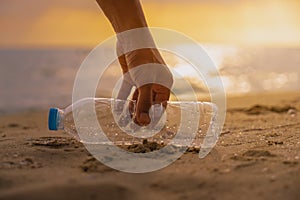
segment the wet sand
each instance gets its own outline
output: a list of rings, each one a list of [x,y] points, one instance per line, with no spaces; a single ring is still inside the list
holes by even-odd
[[[216,146],[208,156],[199,160],[196,149],[186,153],[173,164],[161,170],[145,174],[130,174],[116,171],[105,166],[91,156],[84,146],[63,132],[48,132],[47,127],[47,112],[34,112],[0,116],[0,199],[125,199],[245,199],[299,199],[300,193],[300,94],[291,93],[287,94],[257,95],[231,98],[228,99],[227,119],[221,136]]]

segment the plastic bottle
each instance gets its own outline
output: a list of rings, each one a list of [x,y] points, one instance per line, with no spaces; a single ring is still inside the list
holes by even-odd
[[[118,144],[127,144],[142,143],[146,140],[167,144],[171,144],[183,146],[202,146],[209,148],[214,145],[218,138],[216,134],[215,120],[217,109],[214,104],[206,102],[188,102],[169,101],[166,110],[159,104],[154,105],[150,108],[149,113],[152,122],[147,126],[141,127],[134,123],[132,119],[132,113],[136,105],[134,101],[126,100],[121,100],[109,98],[86,98],[76,102],[64,109],[54,108],[50,108],[48,122],[49,130],[64,130],[82,143],[103,144],[111,143]]]

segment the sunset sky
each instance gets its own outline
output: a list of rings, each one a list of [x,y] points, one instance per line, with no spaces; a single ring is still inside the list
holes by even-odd
[[[149,25],[157,27],[162,27],[176,30],[184,33],[200,42],[206,43],[227,44],[262,45],[281,46],[300,46],[300,0],[159,0],[142,0],[143,5]],[[111,27],[94,0],[0,0],[0,24],[1,30],[0,47],[22,47],[77,46],[94,46],[113,34]]]

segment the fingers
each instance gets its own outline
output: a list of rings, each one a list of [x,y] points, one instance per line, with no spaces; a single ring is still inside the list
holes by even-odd
[[[152,97],[153,99],[152,92],[152,84],[148,84],[143,86],[138,89],[138,97],[137,102],[136,111],[134,119],[135,123],[139,124],[137,125],[145,126],[149,124],[150,124],[151,120],[149,114],[149,110],[152,104]]]
[[[132,119],[134,116],[135,110],[135,108],[136,110],[135,105],[137,101],[138,97],[139,94],[138,89],[136,89],[132,97],[132,101],[129,102],[129,108],[128,108]]]
[[[123,74],[123,78],[121,86],[117,96],[117,98],[122,100],[126,100],[130,93],[133,86],[133,83],[130,76],[128,72],[128,67],[125,55],[123,54],[121,46],[118,41],[117,46],[117,48],[118,60],[121,66],[121,67]]]
[[[128,82],[123,80],[120,88],[118,92],[117,99],[124,100],[128,99],[127,98],[131,92],[133,86]]]
[[[166,67],[162,58],[159,53],[157,49],[141,49],[130,52],[127,52],[124,56],[123,52],[122,47],[118,42],[118,58],[122,68],[123,74],[123,82],[119,91],[118,98],[123,100],[127,99],[131,92],[133,86],[139,87],[134,93],[132,98],[137,103],[131,102],[129,104],[129,111],[131,116],[135,123],[141,126],[146,126],[151,123],[152,112],[150,112],[151,116],[150,118],[149,114],[149,110],[153,104],[162,104],[163,107],[166,108],[168,100],[170,96],[170,91],[167,87],[172,84],[172,75]],[[166,87],[158,84],[153,84],[153,82],[159,82],[166,83]],[[150,65],[148,66],[145,65],[150,63]]]
[[[153,104],[162,104],[165,109],[166,109],[167,103],[168,99],[169,101],[170,93],[170,89],[161,85],[157,84],[154,84],[152,88],[153,92]]]

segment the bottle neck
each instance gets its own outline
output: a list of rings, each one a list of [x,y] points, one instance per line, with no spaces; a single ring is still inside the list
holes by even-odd
[[[58,108],[57,119],[57,129],[59,130],[63,130],[64,128],[64,122],[65,114],[63,110],[59,109]]]

